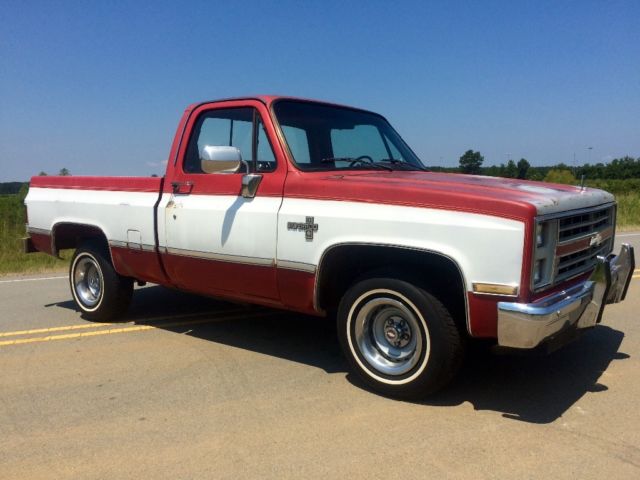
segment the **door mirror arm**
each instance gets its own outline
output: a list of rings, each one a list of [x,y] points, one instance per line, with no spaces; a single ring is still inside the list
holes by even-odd
[[[242,197],[247,198],[254,198],[263,176],[261,174],[253,173],[248,173],[243,175],[242,180]]]

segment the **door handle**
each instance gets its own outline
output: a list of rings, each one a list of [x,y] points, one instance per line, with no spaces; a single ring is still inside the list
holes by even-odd
[[[171,183],[173,192],[175,194],[180,194],[184,195],[186,194],[190,194],[192,190],[194,185],[192,181],[180,182],[175,181]]]

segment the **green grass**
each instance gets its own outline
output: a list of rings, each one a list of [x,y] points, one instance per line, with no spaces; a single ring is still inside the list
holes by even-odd
[[[602,179],[586,180],[585,185],[588,187],[598,188],[609,192],[617,196],[620,195],[631,194],[640,195],[640,179],[636,178],[632,179]],[[575,180],[579,184],[579,180]]]
[[[617,226],[619,230],[640,230],[640,192],[636,193],[631,193],[616,195],[617,203],[618,201],[617,222]]]

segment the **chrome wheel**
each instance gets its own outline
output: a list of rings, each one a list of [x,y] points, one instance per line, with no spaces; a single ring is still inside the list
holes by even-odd
[[[458,328],[448,311],[440,301],[427,291],[404,280],[392,277],[371,276],[354,283],[343,295],[337,313],[338,339],[351,369],[365,385],[374,390],[394,398],[420,399],[444,386],[456,372],[462,357],[462,346]]]
[[[97,261],[92,256],[84,255],[76,259],[73,271],[73,284],[74,292],[79,301],[85,306],[90,309],[97,306],[102,298],[103,290],[103,276]]]
[[[394,292],[381,291],[380,295],[373,297],[371,292],[360,297],[355,304],[353,323],[355,341],[362,356],[368,365],[378,372],[388,376],[398,376],[403,375],[412,370],[419,362],[423,353],[428,347],[426,338],[421,333],[420,321],[417,313],[403,302],[389,294]]]

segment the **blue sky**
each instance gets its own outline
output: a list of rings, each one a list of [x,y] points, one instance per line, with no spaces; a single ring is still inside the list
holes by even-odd
[[[563,162],[605,161],[625,155],[640,156],[640,1],[431,2],[331,2],[225,2],[215,1],[193,2],[21,2],[5,0],[0,5],[0,181],[24,180],[42,170],[53,173],[66,166],[73,174],[142,175],[161,173],[179,117],[187,104],[195,101],[259,93],[274,93],[322,99],[370,109],[384,114],[427,165],[454,165],[466,149],[481,150],[487,165],[525,157],[535,166]]]

